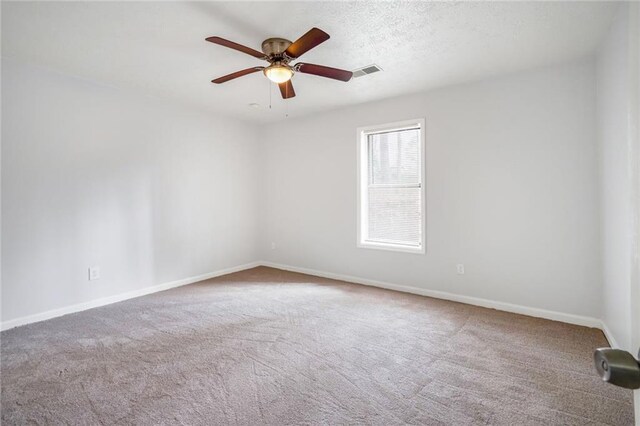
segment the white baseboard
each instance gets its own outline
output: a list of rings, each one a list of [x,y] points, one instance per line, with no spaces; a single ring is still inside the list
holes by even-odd
[[[253,262],[228,268],[209,273],[157,285],[147,287],[115,295],[89,301],[30,315],[17,318],[0,323],[0,330],[4,330],[69,314],[126,300],[169,289],[186,285],[224,275],[260,266],[261,262]]]
[[[605,336],[609,343],[611,348],[618,349],[620,348],[613,334],[604,321],[601,321],[601,324],[599,328],[602,330]]]
[[[266,261],[260,261],[261,265],[283,270],[365,285],[393,290],[447,300],[509,312],[547,319],[594,328],[603,329],[603,324],[601,320],[596,318],[565,313],[520,305],[445,292],[395,284],[352,276],[332,273],[287,265]]]
[[[358,277],[328,272],[265,261],[257,261],[201,275],[161,284],[65,307],[17,318],[0,323],[0,330],[4,330],[65,315],[130,299],[161,291],[260,266],[265,266],[283,270],[359,284],[459,302],[509,312],[601,329],[612,347],[618,347],[616,342],[607,326],[599,319],[513,304],[446,292],[401,285]]]

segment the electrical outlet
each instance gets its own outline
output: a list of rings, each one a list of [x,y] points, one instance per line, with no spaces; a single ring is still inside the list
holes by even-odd
[[[456,267],[457,274],[462,275],[465,273],[464,269],[464,265],[462,264],[457,264]]]
[[[275,242],[272,242],[271,245],[271,250],[275,250],[276,248],[277,247]]]
[[[89,267],[88,272],[88,279],[91,280],[96,280],[100,279],[100,268],[97,266],[93,266],[95,267]]]

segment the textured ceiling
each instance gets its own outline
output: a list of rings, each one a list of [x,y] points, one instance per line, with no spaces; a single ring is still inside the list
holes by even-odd
[[[560,62],[594,52],[618,5],[610,2],[330,2],[11,2],[2,2],[2,54],[66,73],[159,97],[175,100],[252,121],[267,122],[329,109]],[[262,64],[259,59],[203,41],[207,36],[217,35],[260,50],[262,39],[278,36],[294,40],[315,25],[331,34],[331,39],[303,56],[303,61],[350,69],[376,63],[385,71],[345,83],[301,74],[292,79],[298,96],[287,101],[281,100],[278,90],[259,72],[222,85],[211,85],[210,79],[241,69]],[[272,90],[272,108],[268,108]]]

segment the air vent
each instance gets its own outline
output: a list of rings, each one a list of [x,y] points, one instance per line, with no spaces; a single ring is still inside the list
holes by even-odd
[[[374,64],[367,66],[357,69],[353,71],[353,78],[357,78],[374,73],[378,72],[383,70],[378,66]]]

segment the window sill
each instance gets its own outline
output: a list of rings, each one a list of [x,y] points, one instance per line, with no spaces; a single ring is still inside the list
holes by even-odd
[[[378,242],[362,241],[357,244],[358,248],[372,249],[390,251],[402,252],[406,253],[419,254],[425,254],[424,246],[416,246],[418,247],[404,245],[384,243]]]

